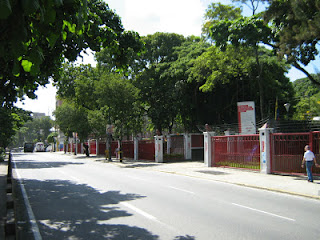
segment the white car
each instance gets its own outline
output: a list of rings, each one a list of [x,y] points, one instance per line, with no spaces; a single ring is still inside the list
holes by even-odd
[[[45,147],[43,142],[39,142],[35,144],[35,151],[38,152],[44,152],[45,151]]]

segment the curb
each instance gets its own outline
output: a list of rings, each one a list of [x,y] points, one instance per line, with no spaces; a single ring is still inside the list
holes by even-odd
[[[12,155],[13,154],[9,153],[8,164],[7,182],[6,191],[6,207],[5,228],[5,235],[6,239],[15,239],[16,233],[16,228],[15,209],[15,205],[13,193],[12,172]]]

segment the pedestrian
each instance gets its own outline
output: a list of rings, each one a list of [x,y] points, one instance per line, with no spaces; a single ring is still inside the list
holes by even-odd
[[[83,143],[84,150],[84,154],[85,153],[88,158],[89,156],[89,146],[87,144]]]
[[[320,167],[319,166],[316,161],[316,159],[314,153],[310,150],[310,146],[308,145],[306,145],[304,149],[305,151],[301,166],[303,168],[305,163],[306,167],[306,169],[308,177],[308,182],[313,182],[313,178],[312,171],[313,162],[315,162],[316,167]]]

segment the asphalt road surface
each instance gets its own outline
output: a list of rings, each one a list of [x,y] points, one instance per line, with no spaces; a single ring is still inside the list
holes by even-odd
[[[297,239],[320,240],[320,201],[223,183],[160,172],[148,170],[148,167],[140,168],[120,168],[112,164],[97,161],[93,159],[76,159],[69,156],[49,153],[34,153],[26,154],[22,153],[13,155],[16,176],[19,178],[18,197],[18,223],[20,239],[83,239],[87,240],[98,239],[139,239],[143,240],[152,239],[188,240],[199,239],[207,240],[214,239],[291,239]]]

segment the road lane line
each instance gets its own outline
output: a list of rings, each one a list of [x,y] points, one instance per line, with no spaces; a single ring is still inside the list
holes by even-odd
[[[120,203],[120,204],[134,211],[147,218],[151,220],[159,222],[156,217],[152,216],[154,215],[149,214],[146,212],[128,203],[124,202]]]
[[[234,203],[231,204],[233,205],[247,209],[258,212],[266,214],[272,216],[280,218],[291,221],[297,221],[294,219],[290,218],[275,214],[261,210],[253,208],[238,204]]]
[[[14,161],[13,162],[15,171],[17,175],[19,185],[21,189],[22,194],[25,204],[29,218],[31,224],[31,228],[34,238],[34,240],[42,240],[42,239],[38,225],[36,220],[32,209],[30,203],[28,199],[27,193],[25,188],[18,170]]]
[[[182,189],[171,186],[168,187],[179,191],[180,191],[192,194],[196,194],[194,192]]]
[[[147,218],[165,227],[171,231],[175,233],[177,234],[175,235],[181,235],[181,233],[176,229],[170,225],[166,224],[167,223],[162,222],[152,215],[136,207],[131,204],[125,202],[121,202],[120,204],[130,209]]]

